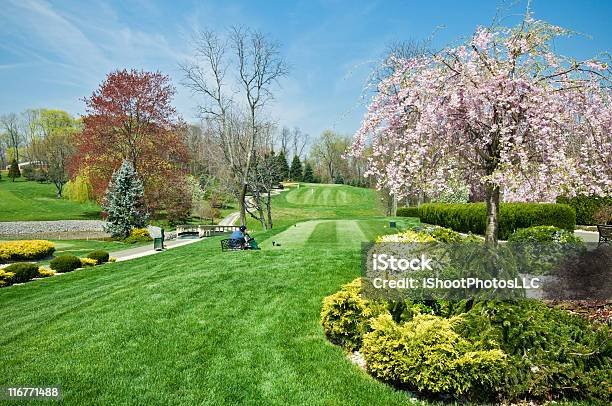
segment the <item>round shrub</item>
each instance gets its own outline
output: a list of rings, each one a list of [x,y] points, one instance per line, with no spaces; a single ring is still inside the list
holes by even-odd
[[[50,263],[50,268],[56,271],[61,273],[70,272],[81,267],[81,262],[79,258],[75,256],[71,255],[66,255],[64,256],[60,256],[53,259]]]
[[[14,263],[4,268],[4,271],[14,273],[14,275],[12,279],[12,283],[23,283],[28,281],[38,276],[38,265],[30,263]]]
[[[0,262],[5,261],[11,261],[28,260],[41,259],[50,256],[55,250],[54,244],[52,242],[44,240],[19,240],[15,241],[0,242]]]
[[[545,274],[557,270],[564,260],[583,251],[585,247],[584,242],[570,231],[551,226],[537,226],[518,230],[511,235],[508,240],[509,245],[515,252],[520,263],[520,272],[529,274],[538,275]]]
[[[124,242],[129,243],[145,242],[152,241],[152,239],[150,235],[148,230],[145,228],[136,228],[131,230],[130,236],[124,239]]]
[[[429,394],[442,394],[451,393],[472,399],[492,395],[503,378],[506,365],[506,355],[499,349],[484,349],[462,337],[453,330],[453,320],[430,315],[416,315],[412,320],[402,324],[395,323],[389,314],[383,314],[371,321],[372,331],[366,334],[363,340],[362,352],[367,363],[368,370],[375,376],[383,380],[400,383],[413,390]]]
[[[533,227],[525,228],[517,230],[508,238],[508,242],[519,243],[558,243],[562,244],[569,243],[581,244],[583,241],[572,232],[552,226],[535,226]]]
[[[321,312],[321,323],[328,338],[332,341],[341,345],[348,350],[353,350],[358,349],[361,345],[363,334],[368,331],[368,327],[367,323],[369,319],[385,311],[384,305],[380,305],[363,299],[360,295],[361,283],[361,279],[359,278],[343,286],[341,290],[334,294],[326,297],[323,302],[323,306]]]
[[[87,258],[93,259],[97,261],[97,264],[101,264],[105,263],[109,261],[109,254],[107,251],[101,250],[97,250],[90,252],[87,256]]]

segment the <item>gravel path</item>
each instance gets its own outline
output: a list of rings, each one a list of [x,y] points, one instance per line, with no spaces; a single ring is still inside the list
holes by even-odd
[[[100,220],[60,220],[58,221],[28,221],[6,222],[0,222],[0,235],[16,235],[25,234],[48,233],[79,232],[103,232],[103,226],[104,222]]]

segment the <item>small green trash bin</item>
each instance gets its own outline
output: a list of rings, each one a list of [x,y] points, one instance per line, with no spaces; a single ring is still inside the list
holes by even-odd
[[[390,228],[396,228],[396,222],[394,221],[390,221]]]
[[[164,230],[162,227],[160,237],[153,238],[155,239],[153,241],[154,245],[154,250],[159,251],[163,250],[164,248]]]

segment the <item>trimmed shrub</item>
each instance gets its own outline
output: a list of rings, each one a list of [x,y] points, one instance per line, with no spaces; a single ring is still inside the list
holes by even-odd
[[[8,272],[3,269],[0,269],[0,288],[3,287],[11,285],[13,283],[13,279],[15,275],[13,272]]]
[[[38,265],[30,263],[14,263],[4,268],[4,272],[10,272],[14,274],[12,278],[12,283],[23,283],[28,281],[38,276]]]
[[[511,235],[508,239],[510,246],[518,255],[520,272],[535,275],[547,274],[550,270],[558,271],[562,262],[572,256],[581,252],[586,248],[584,242],[570,231],[551,226],[537,226],[518,230]]]
[[[532,203],[501,203],[499,219],[499,238],[505,240],[517,229],[541,225],[550,225],[571,231],[575,229],[576,219],[574,209],[568,205],[560,204]],[[484,234],[486,227],[486,203],[447,204],[431,203],[420,206],[420,217],[423,222],[450,228],[456,231],[467,233]]]
[[[109,261],[109,254],[107,251],[101,250],[97,250],[90,252],[87,256],[87,258],[92,259],[97,261],[97,264],[101,264],[105,263]]]
[[[328,338],[348,350],[353,350],[358,349],[361,345],[363,334],[369,330],[367,320],[385,311],[384,305],[381,305],[364,300],[360,295],[361,283],[361,279],[359,278],[343,286],[341,290],[334,294],[324,298],[321,313],[321,323]]]
[[[574,208],[576,212],[576,224],[583,225],[594,225],[598,224],[596,219],[593,217],[598,210],[607,206],[612,206],[612,196],[604,197],[592,195],[579,195],[569,198],[562,196],[557,197],[557,203],[567,204]]]
[[[51,270],[47,269],[43,267],[39,267],[37,277],[42,278],[50,277],[55,275],[55,272]]]
[[[372,331],[366,334],[363,340],[362,352],[367,363],[368,370],[375,376],[386,381],[396,382],[406,386],[410,389],[429,394],[439,394],[452,393],[473,399],[488,395],[491,396],[503,378],[506,366],[506,355],[499,349],[483,349],[462,337],[452,329],[454,320],[430,315],[416,315],[412,320],[398,325],[389,314],[383,314],[371,322]]]
[[[96,259],[88,258],[80,258],[81,266],[81,267],[85,268],[86,267],[93,267],[97,265],[98,265],[98,261]]]
[[[7,261],[29,260],[40,259],[50,256],[55,250],[54,243],[44,240],[18,240],[14,241],[0,242],[0,262]]]
[[[62,256],[59,256],[53,259],[50,263],[50,267],[51,269],[61,273],[70,272],[81,267],[81,261],[78,257],[71,255],[66,255]]]
[[[508,242],[519,243],[557,243],[562,244],[566,243],[579,244],[583,244],[583,240],[574,235],[572,232],[552,226],[535,226],[533,227],[525,228],[517,230],[508,238]]]
[[[419,218],[420,216],[418,207],[399,207],[397,210],[397,216],[404,217],[414,217]]]
[[[145,228],[136,228],[131,230],[130,236],[126,237],[123,242],[130,243],[145,242],[152,241],[152,239],[150,235],[148,230]]]

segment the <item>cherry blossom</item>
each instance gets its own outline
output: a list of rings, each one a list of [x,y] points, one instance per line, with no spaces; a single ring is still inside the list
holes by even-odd
[[[351,148],[350,155],[368,158],[367,176],[374,176],[379,187],[387,188],[400,199],[410,193],[440,194],[457,181],[485,186],[488,208],[487,241],[497,242],[498,201],[553,201],[558,194],[573,195],[578,193],[612,195],[612,97],[609,65],[593,59],[583,62],[568,59],[554,53],[550,45],[555,37],[567,34],[564,30],[528,16],[518,28],[491,30],[480,27],[465,45],[446,49],[434,55],[394,61],[392,73],[379,83]]]

